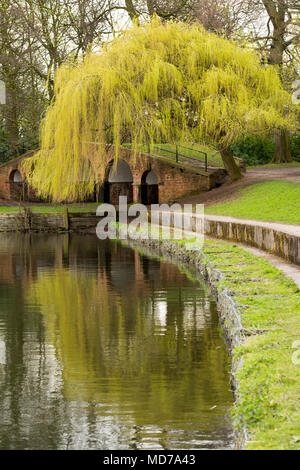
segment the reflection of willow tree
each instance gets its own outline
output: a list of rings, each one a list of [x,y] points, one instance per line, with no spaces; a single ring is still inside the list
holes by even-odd
[[[100,279],[85,273],[75,273],[59,267],[52,276],[42,276],[32,286],[28,294],[30,299],[41,306],[49,336],[63,364],[65,395],[68,401],[80,400],[97,403],[119,405],[134,412],[136,424],[166,422],[183,414],[206,410],[210,420],[212,415],[208,408],[219,403],[228,405],[231,401],[226,370],[227,356],[216,327],[210,324],[212,307],[206,307],[206,313],[200,322],[206,322],[204,329],[199,323],[199,308],[203,311],[205,298],[199,301],[199,292],[192,284],[180,290],[171,287],[162,298],[153,293],[147,297],[121,296],[114,293],[103,272]],[[159,316],[159,310],[163,305],[167,312],[166,323],[162,323]]]

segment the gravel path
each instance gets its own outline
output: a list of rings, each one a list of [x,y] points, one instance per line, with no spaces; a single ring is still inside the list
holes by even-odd
[[[226,183],[223,185],[208,192],[203,193],[194,196],[181,199],[179,202],[184,203],[198,203],[208,205],[212,205],[237,198],[237,191],[253,184],[266,181],[282,180],[300,183],[300,167],[290,167],[288,168],[270,168],[248,169],[244,177],[241,179],[233,183]]]

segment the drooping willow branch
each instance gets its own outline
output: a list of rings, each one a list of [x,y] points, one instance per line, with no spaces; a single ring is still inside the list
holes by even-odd
[[[58,201],[85,197],[93,192],[95,183],[104,178],[106,163],[106,143],[114,143],[116,160],[125,134],[131,142],[136,153],[140,145],[147,143],[150,147],[159,142],[206,141],[225,149],[245,133],[269,132],[272,128],[292,129],[294,120],[291,97],[283,88],[275,68],[262,66],[258,57],[252,52],[241,48],[232,42],[208,33],[200,26],[181,23],[163,23],[154,18],[151,23],[143,26],[135,26],[105,46],[100,52],[87,55],[83,62],[74,65],[66,64],[59,69],[55,78],[55,98],[42,125],[41,134],[41,149],[35,158],[32,172],[32,162],[26,160],[24,165],[28,180],[42,197],[49,196]]]

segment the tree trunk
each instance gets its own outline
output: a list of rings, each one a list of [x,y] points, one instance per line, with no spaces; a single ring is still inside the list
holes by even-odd
[[[289,26],[293,23],[291,12],[291,6],[290,2],[279,0],[261,0],[264,6],[271,22],[273,26],[273,30],[271,38],[271,44],[269,58],[269,64],[271,65],[278,66],[281,78],[282,80],[282,68],[284,60],[284,54],[288,47],[288,43],[287,39]],[[282,163],[291,162],[292,160],[290,148],[289,135],[287,131],[280,129],[275,130],[275,150],[272,162],[275,163]]]
[[[229,176],[231,181],[235,181],[241,178],[242,177],[242,173],[235,160],[232,152],[230,148],[225,148],[220,150],[220,154],[221,154],[225,169],[227,170]]]
[[[272,161],[272,163],[288,163],[292,162],[289,134],[286,130],[279,129],[275,131],[274,135],[275,139],[275,150],[274,155]]]
[[[4,116],[5,130],[8,137],[10,151],[12,156],[15,157],[18,155],[19,137],[18,119],[17,90],[16,80],[15,76],[8,75],[8,78],[6,82],[6,103],[4,107]]]
[[[132,21],[138,21],[138,14],[134,5],[133,1],[131,0],[125,0],[125,4],[127,12],[129,16]]]

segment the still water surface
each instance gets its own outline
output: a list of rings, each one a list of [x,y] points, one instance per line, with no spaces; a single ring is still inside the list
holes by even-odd
[[[171,449],[228,448],[232,446],[232,429],[228,415],[233,400],[229,384],[229,361],[220,330],[214,301],[210,297],[205,286],[181,273],[176,266],[143,256],[115,242],[100,242],[94,235],[0,234],[0,449]]]

